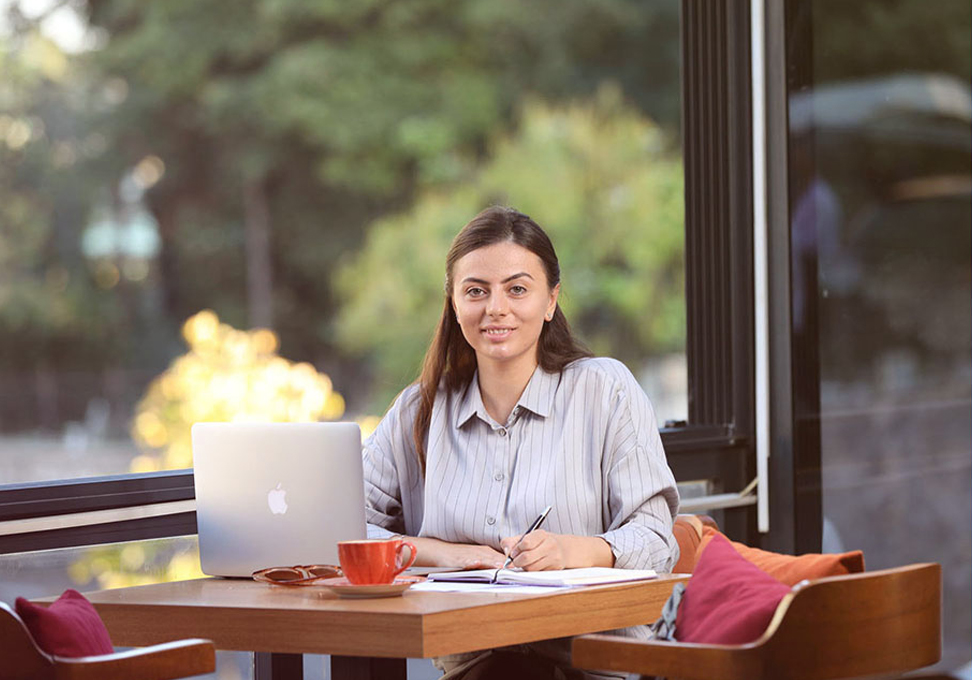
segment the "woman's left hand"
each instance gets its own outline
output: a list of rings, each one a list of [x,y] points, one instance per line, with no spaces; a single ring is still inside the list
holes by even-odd
[[[525,536],[519,544],[520,536],[507,537],[501,541],[502,548],[508,556],[512,550],[513,566],[529,571],[561,569],[594,566],[614,566],[614,556],[609,544],[601,538],[552,533],[538,529]]]

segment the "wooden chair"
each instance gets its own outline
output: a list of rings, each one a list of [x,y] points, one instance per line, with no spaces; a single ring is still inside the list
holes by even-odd
[[[630,672],[690,680],[823,680],[905,672],[935,663],[941,658],[941,567],[937,564],[916,564],[898,568],[823,578],[799,583],[781,601],[767,630],[757,641],[743,645],[722,645],[656,641],[642,642],[614,636],[588,635],[573,640],[573,664],[579,668]]]
[[[0,680],[166,680],[210,673],[215,670],[215,647],[209,640],[189,639],[111,654],[78,658],[66,658],[47,654],[38,647],[23,622],[7,604],[0,602]]]

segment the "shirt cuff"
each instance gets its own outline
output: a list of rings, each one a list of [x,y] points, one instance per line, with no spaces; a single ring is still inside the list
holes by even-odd
[[[652,569],[658,572],[669,572],[673,564],[672,557],[672,551],[669,545],[652,531],[638,527],[623,526],[616,529],[596,535],[610,544],[615,560],[615,568],[638,569]]]
[[[386,539],[400,536],[400,534],[391,531],[383,527],[369,523],[367,526],[367,537],[370,539]]]

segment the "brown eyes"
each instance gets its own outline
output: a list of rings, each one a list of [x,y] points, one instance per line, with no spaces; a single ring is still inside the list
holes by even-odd
[[[477,287],[466,289],[465,293],[467,296],[475,298],[484,296],[488,293],[484,289]],[[509,288],[509,292],[514,295],[519,296],[528,292],[528,290],[525,286],[519,285],[514,285]]]

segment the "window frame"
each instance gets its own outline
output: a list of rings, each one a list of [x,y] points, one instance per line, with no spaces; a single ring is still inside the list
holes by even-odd
[[[171,471],[25,483],[0,486],[0,522],[60,516],[83,512],[111,511],[195,499],[192,470]],[[196,533],[195,512],[177,512],[166,514],[22,533],[0,534],[0,554],[186,535]]]

